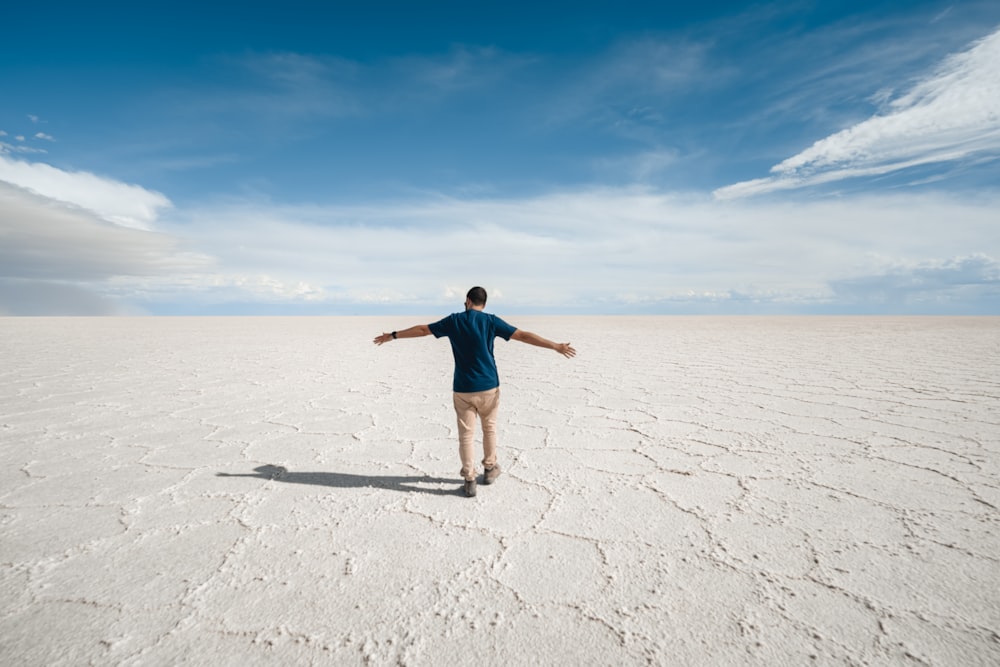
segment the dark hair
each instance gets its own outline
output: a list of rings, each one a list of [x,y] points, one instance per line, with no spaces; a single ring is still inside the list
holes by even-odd
[[[487,294],[484,288],[478,286],[471,288],[467,294],[467,297],[474,306],[485,306],[487,299]]]

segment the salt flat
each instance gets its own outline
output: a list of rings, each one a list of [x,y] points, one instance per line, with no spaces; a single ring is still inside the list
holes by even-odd
[[[500,480],[470,500],[461,495],[447,341],[428,338],[372,346],[373,335],[437,318],[214,318],[0,319],[0,663],[8,665],[338,664],[995,665],[1000,658],[1000,318],[510,318],[510,323],[577,347],[575,360],[517,343],[496,343],[501,376]]]

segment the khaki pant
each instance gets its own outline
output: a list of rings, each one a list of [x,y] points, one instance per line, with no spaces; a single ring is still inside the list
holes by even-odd
[[[496,447],[497,443],[496,424],[500,396],[499,387],[485,392],[463,393],[455,392],[453,398],[459,433],[459,453],[462,465],[461,475],[464,480],[474,480],[476,475],[474,438],[477,415],[481,423],[483,435],[483,449],[484,453],[483,464],[486,468],[492,468],[496,463]]]

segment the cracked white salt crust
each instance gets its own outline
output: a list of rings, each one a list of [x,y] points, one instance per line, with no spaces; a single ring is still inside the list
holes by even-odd
[[[0,663],[17,665],[144,664],[840,664],[989,665],[1000,657],[1000,318],[507,318],[514,324],[575,345],[580,354],[572,361],[530,346],[497,341],[501,378],[500,479],[470,500],[461,495],[447,342],[429,339],[372,346],[373,335],[408,323],[378,318],[0,319],[0,588]]]

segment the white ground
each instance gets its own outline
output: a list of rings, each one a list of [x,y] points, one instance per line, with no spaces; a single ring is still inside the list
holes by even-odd
[[[1000,655],[1000,318],[506,318],[513,324],[578,347],[576,360],[518,343],[496,342],[502,383],[500,479],[471,500],[459,494],[456,430],[450,400],[451,357],[447,341],[428,338],[372,346],[373,335],[429,318],[0,319],[0,665],[511,664],[996,665]]]

